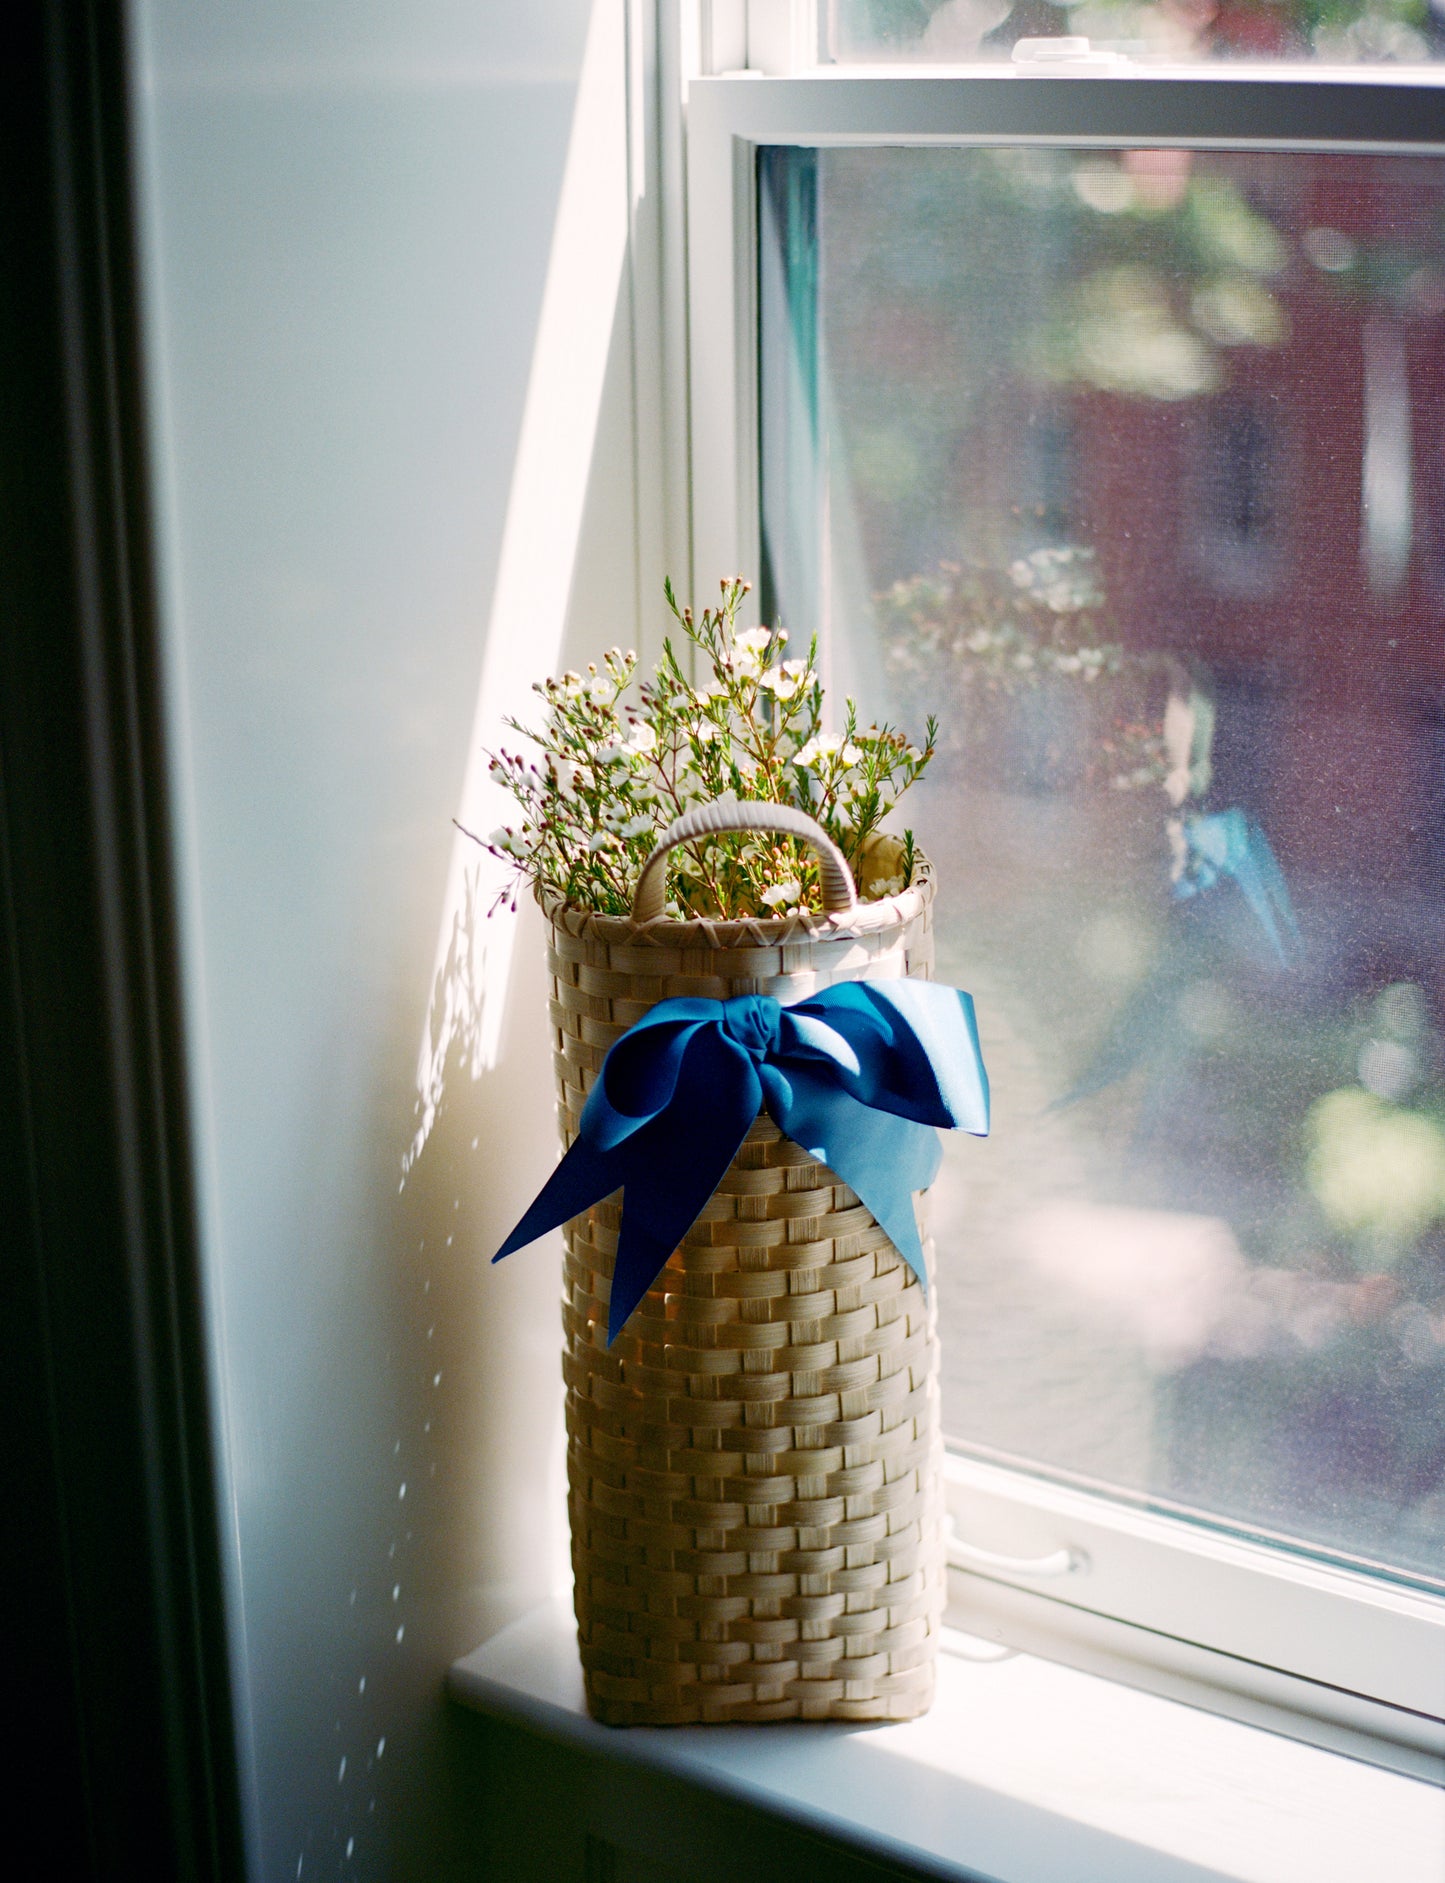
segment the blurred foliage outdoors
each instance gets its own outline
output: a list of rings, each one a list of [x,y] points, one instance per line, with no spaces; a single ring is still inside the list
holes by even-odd
[[[829,306],[829,347],[834,360],[869,359],[866,373],[835,375],[835,397],[845,409],[850,474],[862,500],[885,513],[873,545],[875,573],[908,577],[938,553],[933,513],[952,494],[967,553],[1002,569],[1019,553],[1065,541],[1074,532],[1067,466],[1057,463],[1059,403],[1078,387],[1180,405],[1229,389],[1251,356],[1288,347],[1298,303],[1430,319],[1445,307],[1445,202],[1438,188],[1422,196],[1417,228],[1362,235],[1308,219],[1289,160],[1255,157],[1242,177],[1240,164],[1170,149],[1083,154],[1036,149],[995,149],[978,153],[963,189],[954,166],[899,151],[885,171],[854,151],[832,156],[832,195],[849,207],[830,224],[830,267],[866,290]],[[1003,438],[1038,488],[1014,516],[969,500],[970,455]],[[902,195],[907,236],[875,239],[895,219]],[[988,257],[987,267],[961,267],[963,256]]]
[[[1018,38],[1087,35],[1093,47],[1122,52],[1136,59],[1166,62],[1211,59],[1306,59],[1332,63],[1424,63],[1440,57],[1445,45],[1445,22],[1428,0],[1062,0],[833,0],[831,50],[841,61],[900,60],[955,62],[1007,57]]]

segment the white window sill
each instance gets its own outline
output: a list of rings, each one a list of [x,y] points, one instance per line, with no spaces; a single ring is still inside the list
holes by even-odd
[[[649,1768],[893,1863],[938,1875],[1006,1883],[1263,1883],[1438,1883],[1445,1874],[1445,1790],[1026,1654],[1000,1656],[966,1636],[948,1636],[935,1707],[922,1721],[874,1727],[798,1725],[612,1729],[586,1716],[571,1614],[557,1600],[532,1611],[452,1667],[450,1691],[463,1705],[628,1767]]]

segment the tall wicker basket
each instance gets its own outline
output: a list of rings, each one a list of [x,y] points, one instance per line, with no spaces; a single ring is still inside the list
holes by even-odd
[[[622,1201],[614,1196],[566,1225],[563,1317],[570,1512],[577,1620],[589,1711],[606,1724],[911,1718],[929,1707],[945,1588],[936,1307],[856,1194],[761,1115],[700,1218],[609,1349],[604,1344]],[[585,1095],[614,1040],[661,999],[765,993],[789,1003],[844,978],[930,977],[933,872],[921,858],[912,885],[896,898],[821,917],[732,922],[604,917],[546,904],[560,1121],[567,1146],[575,1139]]]

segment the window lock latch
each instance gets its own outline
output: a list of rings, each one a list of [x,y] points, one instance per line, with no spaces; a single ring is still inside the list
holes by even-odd
[[[1091,1566],[1087,1553],[1075,1546],[1066,1546],[1040,1556],[1027,1558],[998,1553],[961,1540],[951,1518],[948,1524],[947,1557],[950,1567],[1039,1579],[1086,1574]]]
[[[1127,76],[1135,69],[1131,60],[1124,54],[1092,46],[1088,37],[1076,35],[1025,37],[1014,43],[1011,56],[1015,76],[1030,78],[1108,76]]]

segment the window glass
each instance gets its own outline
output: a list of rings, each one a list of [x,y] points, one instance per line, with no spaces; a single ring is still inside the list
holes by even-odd
[[[938,975],[975,992],[996,1094],[993,1139],[951,1143],[931,1204],[940,1254],[945,1425],[967,1449],[1416,1580],[1438,1578],[1445,1548],[1445,459],[1445,162],[1377,156],[877,147],[759,152],[763,607],[796,635],[821,624],[832,683],[915,734],[936,714],[940,755],[909,813],[941,876]]]
[[[828,55],[838,62],[894,60],[953,62],[1009,57],[1018,39],[1084,34],[1095,49],[1104,48],[1144,61],[1320,59],[1332,63],[1420,63],[1438,58],[1445,43],[1445,18],[1431,0],[830,0],[826,23]]]

